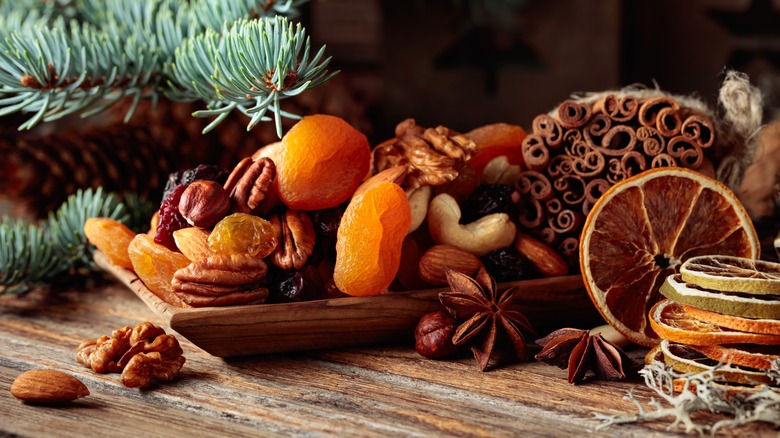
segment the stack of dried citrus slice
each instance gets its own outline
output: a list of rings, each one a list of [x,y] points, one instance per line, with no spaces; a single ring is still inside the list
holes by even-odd
[[[780,367],[780,264],[738,257],[713,255],[693,257],[682,263],[679,274],[669,275],[659,291],[667,298],[657,303],[650,312],[650,325],[663,342],[648,354],[646,361],[662,360],[680,372],[697,372],[720,363],[726,363],[714,373],[723,381],[742,385],[775,384],[780,383],[772,380],[768,369]]]
[[[658,291],[668,276],[677,273],[682,263],[692,257],[709,254],[720,254],[756,258],[759,254],[759,241],[750,219],[735,195],[721,183],[694,171],[680,168],[662,168],[647,171],[618,183],[600,197],[589,214],[580,241],[580,263],[586,287],[595,305],[607,322],[627,338],[636,343],[650,347],[657,345],[660,341],[648,322],[648,311],[663,297]]]

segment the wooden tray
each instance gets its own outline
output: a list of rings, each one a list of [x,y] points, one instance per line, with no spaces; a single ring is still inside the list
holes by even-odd
[[[149,308],[166,321],[171,328],[200,348],[215,356],[226,357],[358,346],[383,343],[413,342],[413,331],[420,317],[426,313],[442,308],[438,301],[438,293],[446,288],[395,293],[369,297],[349,297],[291,303],[199,308],[183,308],[172,306],[155,296],[132,271],[110,263],[105,255],[96,250],[94,257],[95,262],[129,288],[146,303]],[[562,324],[585,327],[598,324],[600,319],[584,288],[580,275],[505,283],[500,287],[521,286],[523,311],[539,331],[558,328]]]

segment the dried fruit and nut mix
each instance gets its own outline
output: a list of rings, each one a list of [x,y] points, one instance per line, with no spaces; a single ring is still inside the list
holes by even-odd
[[[284,302],[342,296],[367,296],[393,291],[428,288],[446,284],[445,267],[473,276],[481,267],[500,282],[567,274],[568,267],[561,256],[541,241],[530,236],[518,225],[520,198],[514,187],[523,168],[521,149],[526,132],[520,127],[506,124],[487,125],[462,135],[443,126],[428,129],[407,118],[398,125],[394,138],[371,149],[365,136],[335,116],[317,115],[303,118],[278,142],[242,160],[231,170],[206,165],[171,175],[161,205],[148,234],[134,235],[110,219],[94,219],[87,223],[87,236],[113,263],[133,270],[148,288],[161,299],[176,306],[195,307]]]

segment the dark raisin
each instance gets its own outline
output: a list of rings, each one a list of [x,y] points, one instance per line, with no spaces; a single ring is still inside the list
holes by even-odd
[[[273,271],[273,278],[269,285],[269,296],[267,301],[270,303],[277,302],[293,302],[301,300],[299,296],[303,288],[303,276],[300,271],[294,270],[286,271],[278,269]]]
[[[321,210],[313,212],[312,219],[317,236],[329,237],[335,239],[337,235],[338,228],[340,224],[341,218],[344,212],[345,208],[344,206],[338,206],[327,209]]]
[[[499,184],[482,184],[477,187],[463,204],[461,209],[462,211],[461,223],[466,224],[474,221],[484,216],[495,213],[507,213],[512,214],[515,208],[511,195],[513,190],[510,186]]]
[[[488,273],[495,278],[496,281],[501,282],[524,280],[535,278],[539,278],[540,274],[534,269],[532,263],[511,247],[507,247],[488,253],[480,258]]]
[[[274,267],[269,273],[272,278],[268,285],[269,289],[269,296],[267,301],[270,303],[284,303],[309,300],[319,298],[323,293],[323,283],[317,269],[312,266],[305,266],[300,270],[292,270],[286,271]]]
[[[167,199],[174,188],[181,185],[185,186],[196,180],[211,180],[219,183],[224,184],[230,174],[227,170],[219,166],[202,164],[194,168],[169,174],[165,189],[163,195],[163,200]]]
[[[170,194],[162,203],[159,210],[159,221],[154,239],[157,243],[161,244],[174,251],[178,251],[173,236],[174,231],[184,228],[189,227],[189,225],[179,211],[178,207],[179,201],[186,187],[182,184],[174,188]]]

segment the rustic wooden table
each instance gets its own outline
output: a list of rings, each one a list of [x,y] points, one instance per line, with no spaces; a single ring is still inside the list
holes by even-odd
[[[146,391],[123,387],[117,374],[97,374],[75,362],[75,349],[81,341],[109,333],[116,328],[144,321],[161,322],[136,296],[119,283],[106,283],[51,295],[31,295],[23,299],[0,297],[0,436],[251,436],[284,435],[391,436],[573,436],[580,433],[595,436],[666,436],[666,423],[619,425],[596,431],[600,423],[592,414],[632,414],[637,409],[622,397],[631,389],[639,400],[647,402],[653,394],[640,382],[598,382],[575,385],[567,384],[565,371],[540,363],[516,364],[481,373],[469,356],[447,361],[429,361],[417,355],[411,345],[384,346],[221,360],[208,354],[180,338],[187,362],[177,380]],[[21,403],[8,392],[14,378],[25,370],[44,368],[62,370],[79,378],[88,386],[92,395],[74,402],[54,407]],[[745,436],[777,436],[777,431],[766,425],[754,425],[729,432]]]

